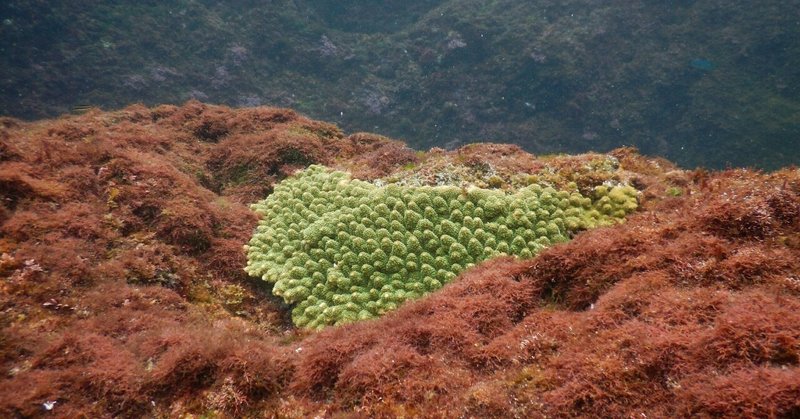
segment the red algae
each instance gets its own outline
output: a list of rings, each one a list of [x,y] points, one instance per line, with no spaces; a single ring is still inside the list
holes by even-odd
[[[800,253],[784,238],[798,234],[798,219],[785,216],[796,208],[799,174],[790,170],[768,175],[739,171],[708,175],[713,186],[696,186],[693,195],[665,201],[617,226],[583,233],[569,243],[554,247],[530,261],[490,261],[463,274],[457,281],[424,300],[407,304],[396,313],[376,321],[347,326],[309,337],[297,364],[295,388],[334,401],[325,405],[378,415],[392,416],[386,404],[412,405],[421,416],[435,416],[445,411],[452,416],[606,416],[745,415],[792,416],[800,409],[796,372],[800,350],[800,301],[797,287]],[[775,392],[746,391],[760,381]],[[386,355],[376,355],[377,350],[390,357],[396,370],[387,370]],[[736,225],[718,220],[756,220]],[[408,387],[420,380],[428,386]],[[403,380],[386,380],[400,374]]]
[[[258,219],[244,206],[253,198],[240,188],[229,187],[224,166],[216,165],[215,156],[242,156],[232,149],[256,134],[266,144],[307,144],[293,154],[262,155],[257,147],[249,151],[259,164],[280,167],[332,160],[342,135],[331,125],[313,121],[288,110],[268,108],[239,111],[190,102],[183,106],[131,107],[112,113],[90,112],[84,115],[32,123],[3,118],[0,169],[2,259],[0,359],[5,374],[0,384],[0,411],[4,417],[30,416],[45,412],[43,403],[54,401],[59,416],[138,416],[170,411],[172,403],[193,400],[191,409],[236,409],[278,389],[288,370],[273,361],[283,349],[273,341],[285,327],[283,307],[245,278],[242,246],[249,238]],[[267,187],[291,172],[266,173],[253,169],[244,173],[249,181]]]
[[[0,366],[0,416],[29,417],[51,413],[61,417],[126,417],[195,415],[289,417],[546,417],[799,416],[800,408],[800,174],[795,168],[766,174],[745,170],[685,172],[662,160],[643,157],[630,148],[609,153],[536,158],[513,146],[481,143],[453,151],[414,152],[400,142],[366,132],[345,136],[335,126],[306,118],[290,110],[269,108],[233,110],[192,101],[182,106],[135,107],[31,123],[0,117]],[[286,320],[287,308],[243,273],[245,245],[258,221],[245,205],[268,194],[275,183],[312,162],[350,169],[361,179],[430,178],[443,166],[463,165],[468,176],[493,171],[501,188],[517,181],[515,174],[582,189],[607,181],[628,181],[642,191],[640,210],[621,225],[583,232],[529,260],[494,259],[473,267],[439,291],[378,319],[312,332],[294,331]]]

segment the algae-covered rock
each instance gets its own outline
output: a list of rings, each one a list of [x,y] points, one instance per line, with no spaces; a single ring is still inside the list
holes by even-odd
[[[595,192],[595,201],[576,192],[561,191],[536,184],[509,193],[495,190],[441,186],[406,187],[394,185],[380,187],[368,182],[351,179],[347,173],[329,170],[321,166],[313,166],[279,184],[271,196],[252,207],[263,218],[246,248],[248,257],[247,273],[273,284],[273,293],[294,306],[292,317],[296,326],[314,328],[372,318],[394,309],[407,300],[417,298],[440,288],[464,270],[483,260],[502,255],[530,258],[552,244],[566,241],[574,231],[615,223],[637,207],[636,190],[629,186],[599,186]]]

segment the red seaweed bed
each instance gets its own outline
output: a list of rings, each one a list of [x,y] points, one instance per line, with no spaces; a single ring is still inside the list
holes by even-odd
[[[286,307],[244,275],[242,249],[257,221],[244,205],[269,193],[274,183],[311,162],[347,167],[371,160],[373,169],[388,173],[420,158],[398,142],[365,133],[346,137],[334,126],[305,118],[288,110],[265,108],[234,110],[191,102],[183,106],[140,107],[31,123],[0,119],[0,417],[123,417],[204,415],[266,417],[568,417],[581,416],[636,417],[800,416],[800,171],[790,168],[767,175],[747,170],[676,172],[666,164],[621,149],[615,152],[623,165],[638,173],[644,208],[622,225],[581,233],[571,242],[551,248],[532,260],[495,260],[474,267],[444,289],[380,319],[311,333],[292,330],[286,319]],[[663,189],[680,182],[681,197],[667,197]],[[514,168],[528,155],[512,150]]]

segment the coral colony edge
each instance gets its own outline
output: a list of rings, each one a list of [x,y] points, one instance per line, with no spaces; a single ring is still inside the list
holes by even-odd
[[[413,150],[400,141],[369,133],[344,134],[336,125],[311,119],[289,109],[265,107],[234,109],[191,101],[182,105],[132,106],[116,111],[85,110],[82,114],[31,122],[0,116],[0,416],[5,417],[501,417],[796,417],[800,415],[800,170],[791,166],[767,173],[748,169],[688,170],[625,147],[602,153],[532,155],[510,144],[475,143],[452,150]]]

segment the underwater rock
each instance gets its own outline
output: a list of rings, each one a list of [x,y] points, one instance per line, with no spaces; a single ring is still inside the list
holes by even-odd
[[[629,147],[604,154],[532,156],[514,145],[480,143],[453,150],[412,151],[401,142],[365,132],[346,136],[334,125],[308,119],[291,110],[264,107],[238,110],[191,101],[181,106],[133,106],[112,113],[88,108],[85,113],[31,123],[0,116],[0,377],[0,417],[35,417],[46,414],[44,403],[56,402],[51,412],[64,417],[301,417],[354,416],[383,417],[640,417],[796,417],[800,398],[800,170],[792,167],[768,174],[751,170],[684,171],[662,158],[645,157]],[[633,196],[613,191],[616,184],[636,187],[638,206],[625,222],[578,232],[568,242],[556,243],[531,258],[500,257],[477,263],[441,288],[377,318],[313,331],[291,325],[291,308],[242,271],[248,260],[243,250],[260,220],[245,204],[272,197],[303,196],[297,179],[310,174],[331,180],[328,200],[344,199],[342,190],[349,188],[375,195],[386,206],[368,205],[394,228],[401,224],[409,239],[386,244],[386,267],[407,271],[416,245],[407,226],[424,219],[400,210],[395,192],[439,191],[450,212],[436,215],[447,235],[434,237],[450,245],[441,257],[478,252],[478,241],[476,210],[458,199],[482,180],[476,192],[497,197],[511,207],[523,191],[590,200],[602,219],[615,219],[615,205]],[[340,205],[317,219],[341,220],[352,213],[349,205]],[[347,225],[340,229],[337,221],[331,236],[359,244]],[[513,219],[517,209],[480,205],[485,217],[495,211]],[[566,234],[551,218],[541,234],[549,238]],[[311,207],[297,201],[299,221],[310,220]],[[332,169],[315,168],[292,177],[310,164],[324,164]],[[294,219],[285,236],[300,236]],[[462,203],[456,214],[450,203]]]
[[[704,71],[712,71],[715,67],[714,63],[707,59],[701,58],[695,58],[690,61],[689,64],[692,68]]]

